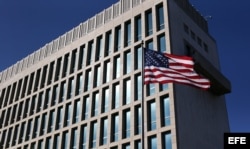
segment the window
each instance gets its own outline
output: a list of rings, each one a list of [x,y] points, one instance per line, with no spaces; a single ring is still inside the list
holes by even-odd
[[[89,100],[89,96],[87,96],[83,98],[83,103],[82,114],[83,112],[82,116],[82,120],[86,120],[89,116],[88,112],[89,114],[89,103],[90,105]]]
[[[51,149],[52,140],[51,137],[47,137],[49,138],[46,138],[46,149]]]
[[[51,102],[52,106],[55,105],[56,105],[58,97],[59,97],[59,89],[58,85],[55,85],[53,88],[52,100],[52,104]]]
[[[153,50],[154,48],[153,44],[153,40],[148,40],[150,41],[146,41],[146,48]]]
[[[65,131],[67,132],[63,132],[63,135],[61,147],[63,149],[68,149],[69,147],[69,143],[68,145],[69,141],[69,132]]]
[[[8,148],[10,145],[10,141],[12,134],[12,132],[13,128],[11,128],[13,127],[9,128],[6,142],[6,147]],[[4,135],[4,137],[5,137],[5,136]]]
[[[151,130],[155,130],[157,125],[156,124],[156,105],[155,101],[150,101],[148,104],[148,113],[149,111],[148,116],[148,120],[149,118],[148,123],[148,130],[153,131]]]
[[[94,41],[90,41],[89,43],[88,41],[88,47],[87,56],[87,60],[86,65],[90,65],[93,60],[94,52]]]
[[[97,92],[95,93],[94,93],[93,97],[92,108],[93,112],[92,110],[92,116],[97,116],[99,112],[98,110],[99,106],[99,93]]]
[[[96,87],[100,85],[101,83],[101,79],[100,81],[101,77],[101,69],[100,65],[98,65],[95,67],[94,80],[94,87]]]
[[[55,111],[53,110],[51,111],[50,112],[49,123],[48,128],[48,132],[50,132],[54,131],[55,119]]]
[[[19,137],[18,144],[23,142],[24,140],[24,134],[23,136],[26,125],[26,122],[23,122],[20,128],[19,132],[19,136],[18,139]]]
[[[35,106],[37,101],[37,97],[35,94],[32,98],[31,104],[30,107],[30,116],[34,114],[35,112]]]
[[[159,36],[158,37],[158,48],[160,52],[165,53],[166,53],[167,48],[166,50],[166,44],[165,35],[163,34]]]
[[[73,122],[74,123],[76,123],[80,121],[80,111],[81,107],[80,100],[76,100],[74,106],[74,114],[73,119],[74,117]]]
[[[120,57],[118,56],[114,58],[114,71],[113,69],[114,75],[114,79],[118,78],[119,76],[120,78],[121,72],[121,67],[120,69],[121,64],[120,61]]]
[[[115,114],[113,115],[112,116],[111,132],[111,142],[115,142],[118,141],[119,137],[119,115],[118,114]]]
[[[161,97],[161,102],[162,108],[161,106],[162,110],[162,126],[166,126],[170,125],[170,105],[169,101],[170,103],[169,97]]]
[[[43,72],[42,73],[40,85],[40,89],[44,87],[46,81],[45,81],[47,73],[47,68],[48,66],[47,65],[43,67]],[[25,86],[26,85],[26,81],[24,81]]]
[[[65,117],[65,126],[69,126],[71,123],[71,119],[72,105],[71,104],[67,104],[66,106]]]
[[[28,124],[26,130],[26,134],[25,141],[29,141],[27,140],[31,139],[31,135],[33,122],[33,119],[30,119],[28,122]]]
[[[130,131],[131,125],[130,127],[131,123],[130,125],[131,119],[130,111],[128,110],[123,112],[125,113],[123,114],[125,122],[124,120],[123,125],[123,138],[129,138],[130,136]]]
[[[95,62],[96,61],[97,61],[102,57],[103,51],[103,40],[102,36],[98,36],[100,37],[97,37],[96,52]]]
[[[156,136],[151,136],[153,137],[149,137],[148,142],[148,148],[151,149],[157,149],[157,140]]]
[[[80,95],[78,94],[82,93],[83,89],[83,77],[82,73],[77,75],[77,79],[76,90],[75,89],[76,95]]]
[[[134,87],[135,91],[135,100],[141,100],[142,98],[142,85],[143,87],[142,82],[142,78],[141,74],[137,74],[135,77],[135,89]]]
[[[79,148],[86,149],[87,149],[86,145],[87,147],[87,132],[88,134],[87,129],[87,125],[83,125],[81,128],[81,142],[80,146],[82,146]]]
[[[73,77],[69,79],[67,93],[67,99],[69,99],[73,97],[74,93],[74,87],[75,89],[74,85],[75,87],[75,82]]]
[[[160,91],[164,91],[168,89],[168,84],[160,84]]]
[[[202,46],[202,41],[200,37],[197,37],[197,42],[199,46]]]
[[[153,84],[149,84],[145,87],[147,87],[147,96],[151,96],[155,94],[155,86],[157,85]]]
[[[43,140],[39,140],[38,143],[38,149],[44,149],[44,141]]]
[[[114,84],[113,87],[113,94],[112,105],[112,109],[118,108],[119,107],[120,95],[120,85],[118,84]]]
[[[122,149],[130,149],[130,144],[124,144],[123,146],[122,144]]]
[[[14,146],[17,142],[16,143],[17,139],[17,136],[19,128],[19,125],[16,125],[15,128],[12,141],[11,145]],[[5,136],[4,132],[2,135]],[[2,142],[1,139],[0,141]],[[3,136],[2,138],[4,138]],[[1,146],[1,142],[0,144]]]
[[[72,131],[71,138],[71,143],[72,141],[71,146],[72,149],[77,149],[77,142],[78,136],[77,131],[78,133],[77,128],[74,128]]]
[[[66,83],[64,80],[62,83],[61,81],[60,89],[59,102],[61,102],[65,100],[66,96]]]
[[[153,33],[153,28],[152,15],[152,11],[150,10],[148,10],[145,15],[145,20],[146,24],[145,28],[146,28],[145,34],[146,32],[146,36],[152,35]]]
[[[103,88],[102,102],[102,111],[103,113],[108,112],[109,108],[109,96],[110,98],[109,88],[105,88],[104,90]]]
[[[100,144],[103,145],[107,144],[108,140],[107,141],[108,137],[108,118],[103,118],[101,121],[101,131]]]
[[[134,123],[135,121],[135,128],[134,126],[135,132],[136,135],[141,134],[142,130],[142,111],[141,106],[136,106],[135,109],[135,118]]]
[[[42,135],[46,134],[46,130],[47,124],[46,126],[47,122],[47,113],[44,113],[42,117],[41,125],[40,136],[42,136]]]
[[[191,38],[194,40],[196,40],[196,36],[194,32],[192,30],[191,33]]]
[[[51,84],[52,82],[52,80],[54,72],[54,64],[55,62],[54,61],[50,63],[49,73],[48,71],[49,75],[48,73],[47,85]],[[31,81],[31,80],[30,79],[30,81]]]
[[[82,45],[80,48],[78,62],[78,70],[82,69],[84,65],[84,57],[85,45]]]
[[[125,57],[124,62],[125,66],[124,70],[124,74],[127,74],[131,72],[132,68],[132,63],[131,52],[129,51],[127,52],[125,52]]]
[[[62,78],[66,76],[68,73],[68,68],[69,58],[69,54],[67,54],[64,56],[63,69],[62,74]]]
[[[54,140],[53,143],[54,141],[53,145],[53,149],[58,149],[59,147],[60,140],[60,136],[61,135],[57,134],[54,136]]]
[[[34,138],[38,137],[39,133],[39,129],[38,129],[40,125],[40,118],[38,115],[35,119],[33,131],[33,135],[32,138]]]
[[[110,68],[110,61],[105,61],[104,64],[104,68],[103,73],[104,71],[103,76],[103,83],[106,83],[110,81],[110,71],[111,73]]]
[[[132,99],[131,95],[132,97],[131,90],[132,87],[131,86],[131,81],[132,80],[128,79],[124,81],[124,90],[125,88],[124,93],[124,103],[122,104],[127,104],[131,103],[131,97]]]
[[[141,141],[140,140],[136,140],[135,142],[135,146],[134,149],[142,149]]]
[[[156,14],[157,18],[156,16],[157,24],[157,30],[161,30],[164,29],[165,25],[164,27],[164,14],[163,5],[161,4],[157,6],[156,7]]]
[[[44,102],[43,109],[47,109],[50,105],[51,101],[50,102],[51,98],[51,89],[50,88],[46,90]]]
[[[91,80],[91,69],[90,69],[86,71],[85,82],[85,91],[89,91],[91,88],[91,83],[92,85]]]
[[[112,32],[110,31],[106,33],[105,49],[105,56],[108,56],[112,51]]]
[[[57,60],[56,67],[55,74],[54,78],[55,76],[54,81],[57,81],[60,77],[60,72],[62,60],[62,58],[58,58]],[[36,87],[36,86],[37,85],[33,86]],[[37,75],[37,77],[38,77],[38,76]]]
[[[72,51],[71,58],[70,71],[70,73],[73,73],[76,69],[76,65],[77,67],[76,63],[76,59],[77,51],[76,49]]]
[[[41,111],[42,107],[42,101],[44,101],[44,94],[45,93],[41,92],[39,94],[38,100],[37,107],[36,111],[37,113]]]
[[[142,39],[142,33],[141,20],[141,16],[137,16],[135,19],[135,41],[138,41]]]
[[[184,30],[188,35],[189,33],[189,28],[185,23],[184,25]]]
[[[135,69],[137,70],[142,68],[142,50],[141,46],[139,46],[135,48],[135,61],[134,59],[135,65]]]
[[[124,47],[126,47],[130,45],[131,45],[131,22],[129,21],[128,20],[125,24],[125,36],[124,40],[125,38],[124,43]]]
[[[165,133],[164,132],[162,137],[164,139],[162,140],[163,144],[163,149],[172,149],[171,133],[169,132]]]
[[[121,48],[121,26],[119,26],[115,28],[115,51],[119,51]]]
[[[91,140],[90,138],[90,147],[92,148],[96,148],[97,143],[96,145],[97,135],[97,122],[93,122],[91,125],[91,129],[90,136]]]
[[[64,116],[63,111],[63,107],[59,107],[57,111],[57,125],[56,129],[58,129],[62,128],[63,124],[62,126],[63,122],[62,124],[63,118],[63,114]]]

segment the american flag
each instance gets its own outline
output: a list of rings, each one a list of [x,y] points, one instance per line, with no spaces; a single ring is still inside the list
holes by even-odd
[[[147,49],[145,49],[144,56],[144,84],[155,83],[162,83],[160,84],[169,83],[173,83],[173,82],[190,85],[200,88],[204,89],[208,89],[210,86],[210,81],[196,73],[193,68],[194,63],[191,57],[185,56],[180,56],[168,54],[166,54],[159,52]]]

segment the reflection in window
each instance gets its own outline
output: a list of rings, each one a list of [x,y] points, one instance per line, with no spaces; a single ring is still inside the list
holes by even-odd
[[[72,141],[71,146],[71,148],[74,149],[78,148],[77,147],[77,140],[78,136],[77,132],[77,128],[74,128],[72,131],[71,137],[72,137],[71,143]]]
[[[113,87],[113,93],[112,106],[113,110],[114,109],[119,107],[120,95],[120,88],[119,84],[115,84]]]
[[[65,126],[69,126],[71,123],[71,118],[72,106],[73,105],[70,104],[66,105],[66,109],[65,118]]]
[[[124,115],[124,119],[125,121],[123,125],[123,132],[124,130],[123,134],[123,138],[129,138],[130,136],[130,127],[131,129],[130,124],[131,120],[130,111],[125,111]]]
[[[109,100],[110,94],[109,96],[110,92],[109,94],[109,88],[105,88],[103,91],[103,95],[102,98],[103,96],[102,106],[102,110],[103,114],[104,112],[108,112],[109,106]]]
[[[100,82],[101,76],[101,69],[100,65],[99,65],[95,67],[95,72],[94,76],[95,74],[94,79],[94,87],[96,87],[100,85],[101,81]]]
[[[156,105],[155,101],[152,101],[148,103],[148,110],[149,108],[148,113],[149,111],[148,116],[149,116],[148,119],[149,117],[148,124],[149,122],[148,126],[148,130],[155,130],[156,128]]]
[[[119,135],[119,115],[117,114],[113,115],[112,114],[112,119],[111,130],[112,128],[111,133],[111,141],[114,142],[118,141]]]
[[[136,46],[135,53],[135,61],[134,59],[135,65],[135,69],[138,70],[136,69],[141,69],[142,67],[142,50],[141,46],[137,47]]]
[[[121,72],[121,68],[120,67],[121,65],[120,61],[120,57],[115,57],[114,60],[114,78],[116,78],[120,77]]]
[[[81,135],[82,141],[81,139],[82,143],[81,142],[82,149],[88,149],[86,148],[87,144],[87,125],[83,125],[81,129],[83,129],[81,131]]]
[[[158,37],[158,48],[160,52],[165,53],[166,51],[166,44],[165,35],[164,34],[159,36]]]
[[[121,49],[121,27],[119,26],[115,28],[115,51],[117,51]]]
[[[157,149],[157,140],[156,136],[151,136],[153,137],[149,137],[148,142],[148,148],[151,149]]]
[[[95,61],[97,61],[102,57],[103,51],[103,40],[102,36],[100,36],[98,37],[97,38],[96,53]]]
[[[103,78],[103,82],[106,83],[110,81],[110,71],[111,73],[110,68],[110,61],[106,61],[105,63],[104,61],[104,68],[103,73],[104,71]]]
[[[164,14],[163,5],[162,4],[156,7],[156,11],[157,19],[156,17],[157,21],[157,30],[161,30],[164,29],[165,25],[164,27]]]
[[[138,41],[142,39],[142,33],[141,20],[141,16],[137,16],[135,19],[135,41]]]
[[[161,100],[162,104],[161,102],[163,114],[162,117],[162,124],[163,126],[167,126],[170,125],[170,108],[169,104],[170,106],[169,101],[169,97],[165,97],[161,98]]]
[[[97,116],[99,111],[98,110],[99,105],[98,107],[99,103],[99,93],[97,92],[96,94],[95,92],[93,96],[94,100],[92,102],[92,107],[93,111],[92,112],[92,116]]]
[[[125,99],[124,104],[129,104],[131,101],[131,81],[132,80],[129,79],[125,80],[124,84],[125,83],[124,89],[126,90],[124,91],[125,93],[124,101]]]
[[[102,131],[101,134],[101,145],[103,145],[107,144],[108,134],[108,118],[106,118],[102,119],[101,130]]]
[[[135,100],[141,100],[142,98],[142,78],[141,74],[137,75],[135,77]]]
[[[79,115],[80,117],[80,111],[81,107],[80,100],[76,100],[78,101],[75,101],[74,110],[74,123],[75,123],[79,122],[80,118]]]
[[[90,147],[92,148],[96,148],[97,143],[96,145],[97,133],[97,122],[93,122],[91,126],[91,137],[90,141],[91,139]]]
[[[152,13],[150,9],[149,11],[147,11],[145,15],[146,27],[146,36],[152,35],[153,33],[153,26],[152,17]]]
[[[172,144],[171,137],[171,133],[169,132],[165,133],[163,135],[163,142],[162,140],[163,144],[163,149],[172,149]]]
[[[106,42],[105,49],[105,56],[108,56],[112,51],[112,32],[110,31],[106,33],[106,39],[105,44]]]
[[[131,22],[129,21],[125,23],[125,35],[124,46],[126,47],[130,45],[131,45]]]
[[[141,134],[142,130],[142,110],[140,106],[136,106],[135,109],[135,132],[136,136],[137,134]]]
[[[89,103],[90,105],[89,100],[89,96],[87,96],[83,98],[83,106],[82,111],[83,115],[82,113],[82,119],[85,120],[89,117]]]
[[[130,51],[125,53],[125,58],[124,62],[125,64],[125,68],[124,73],[127,74],[131,72],[132,68],[132,63],[131,52]]]
[[[68,149],[69,147],[69,143],[68,145],[69,141],[69,131],[68,133],[67,131],[63,133],[63,135],[61,147],[63,149]]]

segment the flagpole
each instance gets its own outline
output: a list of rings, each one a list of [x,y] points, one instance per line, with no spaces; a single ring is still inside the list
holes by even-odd
[[[141,43],[142,55],[142,73],[141,71],[142,77],[142,97],[141,106],[142,118],[141,116],[142,124],[142,140],[141,138],[142,145],[142,149],[146,148],[144,147],[145,145],[145,137],[144,130],[145,132],[144,126],[145,128],[144,124],[145,126],[144,121],[144,53],[145,55],[144,51],[145,53],[144,48],[144,42],[142,39]]]

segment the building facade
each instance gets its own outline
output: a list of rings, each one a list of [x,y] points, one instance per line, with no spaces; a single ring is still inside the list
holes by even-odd
[[[143,147],[149,149],[210,149],[223,148],[223,133],[229,131],[229,127],[225,102],[223,94],[219,95],[211,90],[207,91],[188,86],[177,84],[157,84],[143,85],[142,72],[142,40],[144,47],[164,52],[182,55],[196,56],[197,54],[202,56],[201,62],[205,61],[212,65],[215,70],[220,70],[218,55],[215,41],[209,34],[206,20],[191,6],[187,0],[120,0],[120,1],[79,25],[28,56],[7,69],[0,73],[0,148],[29,149],[27,148],[38,149],[76,148],[85,149],[89,148],[118,149],[139,149]],[[214,77],[210,75],[212,81]],[[216,82],[211,85],[216,86]]]

